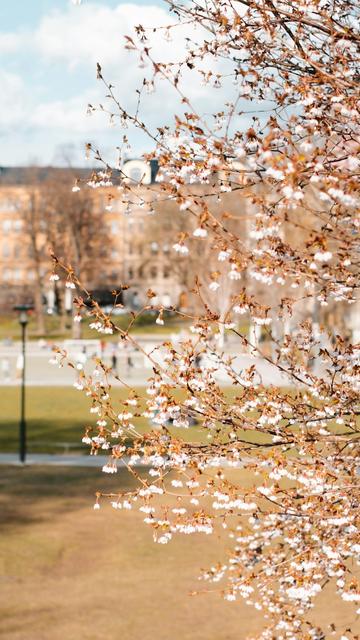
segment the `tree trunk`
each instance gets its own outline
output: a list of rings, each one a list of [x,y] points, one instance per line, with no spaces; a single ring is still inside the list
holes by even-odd
[[[42,285],[36,277],[34,288],[34,303],[36,319],[36,333],[39,337],[45,335],[46,331],[45,320],[43,308],[43,300]]]
[[[82,324],[83,323],[74,321],[74,317],[77,313],[77,312],[76,308],[73,309],[72,320],[72,338],[75,339],[81,339],[82,337]]]

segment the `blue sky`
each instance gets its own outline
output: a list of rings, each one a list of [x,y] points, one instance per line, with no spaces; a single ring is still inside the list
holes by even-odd
[[[84,144],[89,140],[111,155],[122,134],[109,127],[104,115],[89,118],[85,114],[88,102],[95,104],[103,100],[104,91],[97,81],[95,72],[96,60],[101,62],[107,78],[115,84],[121,99],[130,108],[134,104],[136,88],[144,75],[138,68],[135,56],[123,49],[123,34],[131,32],[133,25],[140,22],[149,26],[169,20],[165,3],[160,0],[137,0],[126,2],[115,0],[82,0],[81,6],[75,6],[71,0],[17,0],[0,4],[0,165],[26,165],[32,162],[42,164],[68,162],[84,164]],[[153,122],[160,99],[151,100],[146,114]],[[143,150],[147,143],[134,136],[135,153]]]
[[[155,26],[167,26],[175,20],[169,15],[167,3],[163,0],[81,0],[81,4],[76,5],[76,0],[0,0],[0,166],[39,164],[86,164],[84,149],[86,142],[92,142],[112,165],[116,159],[116,147],[120,145],[125,132],[132,146],[127,155],[137,156],[151,148],[151,142],[138,132],[123,131],[118,127],[111,127],[105,114],[97,112],[90,117],[86,115],[87,104],[106,104],[104,87],[96,78],[96,63],[100,62],[105,78],[115,86],[115,92],[122,106],[130,112],[135,112],[137,97],[136,89],[142,86],[144,78],[151,78],[151,68],[141,68],[137,54],[124,49],[124,35],[133,35],[134,26],[140,24],[149,29]],[[141,117],[152,129],[172,122],[174,114],[182,111],[184,106],[168,83],[159,79],[155,93],[147,95],[140,112]],[[203,88],[199,73],[187,71],[182,81],[182,88],[201,113],[223,109],[224,101],[232,98],[235,90],[233,86],[214,91],[211,87]],[[186,39],[193,37],[198,41],[202,29],[185,25],[171,30],[172,38],[168,43],[164,29],[151,40],[151,53],[155,60],[176,62],[184,58]],[[204,71],[213,70],[214,61],[212,57],[202,61]]]

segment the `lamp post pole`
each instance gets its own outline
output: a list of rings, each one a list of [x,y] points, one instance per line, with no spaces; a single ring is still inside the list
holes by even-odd
[[[26,460],[27,446],[27,442],[25,404],[25,392],[26,380],[25,376],[26,372],[26,329],[28,322],[28,312],[34,308],[30,305],[19,305],[13,308],[19,312],[19,321],[21,328],[21,333],[22,349],[21,353],[22,359],[21,358],[22,369],[21,390],[20,411],[19,434],[19,458],[21,464],[25,464]]]
[[[26,458],[26,431],[25,408],[25,367],[26,361],[25,357],[26,353],[26,335],[27,317],[25,311],[25,315],[22,319],[21,315],[19,320],[21,325],[22,339],[22,370],[21,393],[21,411],[20,415],[19,436],[19,444],[20,462],[24,465]]]

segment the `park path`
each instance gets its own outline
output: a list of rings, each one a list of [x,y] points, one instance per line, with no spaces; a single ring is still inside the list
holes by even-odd
[[[25,465],[20,462],[18,454],[14,453],[0,453],[0,465],[21,466],[32,466],[36,465],[41,466],[84,467],[101,468],[108,460],[110,456],[104,455],[95,456],[83,455],[65,455],[43,454],[28,454]],[[242,467],[245,458],[236,463],[229,463],[223,459],[219,465],[219,460],[217,457],[213,459],[213,466],[217,468],[220,466],[225,467],[238,468]],[[150,467],[149,463],[141,461],[135,462],[130,466],[146,469]],[[129,458],[125,458],[117,461],[117,466],[121,468],[129,462]]]
[[[77,378],[77,372],[66,366],[60,368],[48,361],[55,356],[49,348],[42,348],[33,343],[28,343],[27,348],[26,381],[27,386],[72,386]],[[238,352],[236,343],[230,342],[226,347],[226,354],[234,357],[233,368],[239,374],[252,365],[256,365],[259,381],[266,385],[290,386],[292,382],[273,365],[261,358]],[[117,356],[117,372],[121,379],[131,386],[145,386],[153,373],[150,361],[140,351],[119,349]],[[0,385],[9,386],[18,386],[21,382],[21,377],[16,368],[20,345],[15,343],[11,345],[0,345],[0,360],[2,364],[5,358],[8,362],[8,372],[1,371],[0,378]],[[160,341],[143,341],[143,347],[147,352],[151,352],[154,360],[161,364],[164,354],[160,346]],[[88,344],[86,361],[83,366],[86,373],[90,374],[94,368],[93,354],[94,348]],[[223,368],[219,366],[217,377],[219,383],[224,387],[233,384]],[[70,355],[76,362],[82,349],[78,346],[73,345],[69,350]],[[111,343],[104,352],[104,363],[111,366]],[[122,385],[114,378],[111,382],[115,386]],[[131,366],[128,365],[128,356],[130,356]],[[213,365],[210,359],[208,364]]]
[[[90,467],[102,467],[108,459],[108,456],[68,455],[38,454],[28,454],[26,461],[26,465],[63,466]],[[0,465],[9,465],[24,466],[19,460],[18,454],[14,453],[0,453]],[[122,461],[117,462],[120,466],[124,464]]]

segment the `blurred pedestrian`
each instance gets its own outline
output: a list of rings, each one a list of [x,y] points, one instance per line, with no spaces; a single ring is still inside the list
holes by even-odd
[[[131,354],[127,354],[126,357],[126,367],[127,375],[129,375],[130,376],[132,368],[134,367],[134,364]]]
[[[9,382],[10,380],[10,362],[8,358],[4,357],[2,360],[1,367],[2,371],[2,375],[4,382]]]
[[[83,370],[87,360],[86,348],[85,345],[82,349],[82,351],[78,354],[76,364],[76,368],[79,370]]]
[[[117,346],[114,344],[112,348],[111,362],[111,366],[114,373],[117,375],[117,364],[118,360],[117,353]]]

